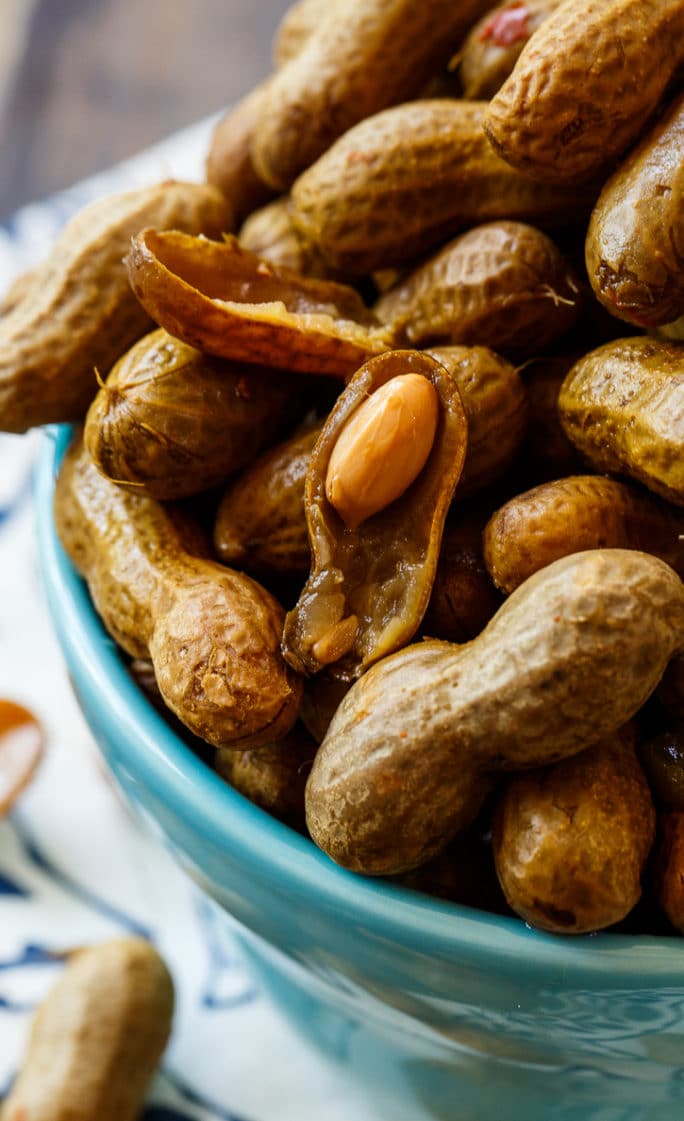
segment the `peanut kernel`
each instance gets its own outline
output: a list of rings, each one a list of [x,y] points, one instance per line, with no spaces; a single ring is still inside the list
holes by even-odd
[[[430,454],[434,442],[439,414],[439,398],[436,390],[430,381],[422,375],[412,373],[395,377],[377,390],[357,410],[344,427],[333,449],[327,470],[325,489],[327,499],[350,529],[355,529],[366,519],[388,506],[405,492],[421,472]]]

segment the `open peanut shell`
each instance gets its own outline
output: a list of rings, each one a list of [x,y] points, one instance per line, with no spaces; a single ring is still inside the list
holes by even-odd
[[[125,263],[132,288],[148,314],[171,334],[199,350],[225,358],[290,370],[341,377],[349,376],[368,358],[391,347],[391,330],[379,326],[354,289],[331,282],[307,279],[284,267],[278,267],[241,248],[233,236],[220,243],[175,232],[159,232],[147,228],[134,237]]]
[[[306,485],[305,505],[312,555],[312,570],[298,602],[286,619],[283,643],[284,657],[300,672],[315,673],[326,663],[330,674],[340,681],[353,681],[373,663],[408,643],[418,627],[428,604],[435,575],[445,518],[463,467],[467,442],[467,422],[458,389],[444,367],[429,355],[413,351],[393,351],[370,360],[354,375],[333,409],[314,448]],[[326,476],[332,452],[344,426],[370,395],[392,378],[410,372],[428,377],[438,394],[440,405],[438,427],[429,457],[414,482],[395,500],[351,530],[326,498]],[[321,659],[315,651],[335,645],[334,634],[348,637],[353,631],[353,616],[358,621],[352,643],[335,658]]]

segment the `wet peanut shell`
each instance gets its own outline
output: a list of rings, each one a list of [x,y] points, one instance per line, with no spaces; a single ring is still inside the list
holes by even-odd
[[[456,508],[452,513],[452,522],[448,523],[443,536],[437,570],[428,607],[423,621],[422,632],[428,636],[456,643],[466,642],[476,637],[484,628],[500,606],[501,599],[487,571],[483,558],[482,535],[488,512],[487,507],[483,511],[478,500],[467,504],[466,509]]]
[[[599,192],[597,187],[581,189],[537,183],[515,171],[495,154],[481,129],[487,102],[470,102],[446,99],[416,101],[392,108],[361,122],[339,139],[317,162],[299,177],[292,189],[292,218],[304,238],[314,244],[331,265],[350,274],[362,275],[419,258],[462,230],[494,219],[518,220],[546,227],[563,226],[588,213]]]
[[[322,422],[307,426],[279,445],[268,450],[227,487],[217,510],[214,534],[214,544],[219,558],[225,563],[259,572],[308,572],[311,558],[304,502],[305,484],[313,448],[323,426]]]
[[[352,378],[330,414],[314,448],[306,482],[305,507],[312,554],[311,574],[294,609],[287,614],[282,645],[286,659],[300,672],[315,673],[322,667],[312,648],[350,615],[359,619],[356,636],[349,652],[329,665],[328,673],[344,681],[351,681],[379,659],[409,641],[419,625],[427,607],[436,569],[445,517],[463,467],[467,440],[467,422],[456,383],[436,360],[421,352],[396,350],[366,363]],[[371,393],[395,376],[410,373],[426,376],[439,395],[440,413],[435,439],[428,460],[417,478],[399,498],[352,530],[347,527],[326,498],[325,483],[330,457],[342,429]]]
[[[307,823],[313,840],[341,865],[366,874],[392,874],[412,869],[433,856],[474,820],[496,773],[545,765],[573,755],[612,733],[634,716],[654,690],[670,657],[684,644],[684,587],[674,571],[657,558],[628,550],[596,550],[565,557],[531,577],[503,605],[480,636],[464,646],[425,640],[381,661],[356,682],[342,702],[318,751],[307,786]]]
[[[658,556],[672,567],[680,576],[684,575],[684,512],[648,494],[635,486],[600,476],[577,475],[542,484],[512,499],[493,514],[484,530],[484,556],[487,569],[497,587],[508,594],[535,572],[563,556],[589,549],[608,548],[634,549]]]
[[[317,746],[303,727],[298,723],[286,736],[272,744],[245,751],[222,749],[216,752],[215,768],[220,777],[249,800],[279,819],[297,826],[304,824],[304,791]]]
[[[493,847],[497,873],[509,906],[530,925],[551,932],[569,934],[589,933],[618,923],[631,911],[641,897],[641,879],[655,836],[655,813],[650,792],[635,751],[633,729],[627,726],[577,755],[544,768],[513,777],[503,793],[495,817]]]
[[[52,422],[81,419],[98,388],[94,368],[106,371],[152,324],[130,289],[122,261],[132,236],[144,226],[173,226],[181,230],[218,236],[233,223],[228,205],[218,191],[209,185],[169,182],[102,199],[85,208],[67,224],[44,264],[33,271],[33,280],[0,323],[0,430],[21,432],[33,426]]]
[[[379,320],[390,327],[397,345],[421,347],[452,344],[483,345],[508,355],[524,355],[538,351],[561,336],[575,323],[580,307],[578,281],[552,241],[544,233],[524,223],[499,221],[479,226],[457,237],[383,296],[375,304],[374,311]]]
[[[257,175],[251,159],[251,146],[259,109],[266,90],[267,83],[263,82],[231,108],[215,127],[212,134],[206,167],[207,180],[221,190],[230,204],[238,225],[256,209],[263,206],[273,198],[274,192]]]
[[[512,463],[525,435],[527,424],[527,404],[524,386],[518,373],[511,364],[486,347],[445,346],[432,348],[426,352],[440,362],[455,383],[461,397],[468,425],[468,444],[466,457],[456,496],[458,501],[482,490],[504,473]]]
[[[608,343],[579,361],[566,376],[559,397],[559,414],[565,433],[585,459],[598,471],[615,472],[631,476],[659,495],[678,505],[684,504],[684,347],[644,337],[637,337]]]
[[[469,100],[490,100],[497,92],[511,73],[520,54],[530,37],[563,0],[507,0],[488,12],[471,30],[465,40],[462,48],[454,61],[458,62],[463,96]]]
[[[204,558],[202,540],[194,544],[186,527],[178,524],[172,511],[154,500],[126,492],[101,476],[79,443],[75,443],[65,457],[55,488],[55,522],[62,544],[86,583],[105,628],[130,656],[151,660],[159,689],[168,707],[194,734],[218,747],[228,744],[257,745],[283,736],[297,719],[302,687],[279,656],[283,610],[270,594],[252,579]]]
[[[647,135],[606,183],[593,212],[586,239],[586,258],[587,270],[595,295],[612,314],[637,326],[650,327],[667,324],[684,314],[684,96],[680,96],[661,120]]]
[[[295,371],[343,377],[352,373],[371,355],[388,349],[392,341],[388,331],[378,326],[353,289],[327,281],[309,280],[287,269],[274,266],[241,248],[234,237],[220,243],[171,232],[159,233],[148,228],[133,239],[126,263],[129,279],[138,298],[155,321],[175,337],[203,352],[237,361]]]
[[[280,190],[287,190],[296,177],[324,153],[336,139],[360,121],[385,108],[416,97],[428,81],[446,63],[467,30],[486,8],[489,0],[426,0],[419,6],[409,0],[352,0],[341,7],[330,3],[323,18],[297,54],[272,77],[260,113],[251,153],[261,179]]]
[[[157,499],[173,499],[197,494],[220,483],[251,460],[274,437],[291,407],[297,388],[283,372],[273,372],[204,355],[159,329],[139,341],[115,366],[98,393],[87,414],[84,435],[86,448],[101,473],[120,485]]]
[[[71,957],[33,1019],[23,1066],[2,1106],[2,1121],[108,1121],[135,1121],[140,1115],[144,1099],[170,1035],[174,1003],[173,983],[168,969],[154,948],[142,939],[120,938],[80,951]]]
[[[496,151],[515,168],[541,181],[566,184],[585,180],[607,166],[631,145],[651,117],[684,55],[684,6],[680,0],[569,0],[552,13],[526,45],[509,78],[490,103],[484,121],[485,130]]]
[[[653,876],[654,891],[657,901],[671,923],[680,933],[684,933],[684,812],[672,810],[662,812],[658,817],[659,841]]]

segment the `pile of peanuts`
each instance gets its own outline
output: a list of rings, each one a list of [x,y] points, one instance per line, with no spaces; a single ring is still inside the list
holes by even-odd
[[[298,0],[277,31],[274,73],[221,120],[213,135],[205,184],[167,183],[98,202],[69,223],[48,260],[9,292],[0,326],[0,427],[16,432],[44,422],[85,420],[56,481],[55,518],[60,537],[139,683],[229,784],[313,839],[340,865],[474,905],[509,911],[547,932],[582,933],[622,923],[639,902],[646,926],[684,930],[684,347],[684,41],[683,0],[476,0]]]

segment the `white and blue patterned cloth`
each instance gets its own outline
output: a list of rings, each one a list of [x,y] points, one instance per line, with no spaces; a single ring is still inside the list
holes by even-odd
[[[144,1115],[145,1121],[354,1121],[386,1121],[365,1101],[365,1095],[296,1038],[281,1017],[255,987],[213,905],[177,870],[164,850],[142,833],[111,784],[72,694],[39,583],[31,497],[32,466],[42,439],[49,438],[36,431],[22,437],[0,435],[0,696],[24,704],[40,718],[48,734],[47,754],[35,780],[8,821],[0,822],[0,1098],[10,1084],[23,1053],[31,1012],[57,977],[59,952],[128,932],[148,935],[158,944],[175,976],[178,1000],[173,1038]],[[200,179],[210,122],[203,122],[105,174],[99,175],[47,202],[25,207],[0,232],[0,295],[18,272],[43,257],[68,216],[95,197],[172,176]]]

